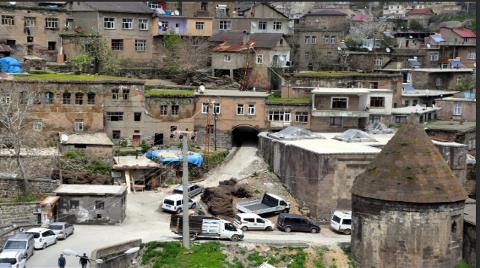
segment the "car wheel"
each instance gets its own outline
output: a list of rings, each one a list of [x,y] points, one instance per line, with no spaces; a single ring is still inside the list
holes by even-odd
[[[183,210],[180,208],[178,208],[176,211],[177,215],[178,214]]]
[[[345,231],[344,229],[344,234],[349,235],[351,234],[351,230],[350,229],[346,229]]]
[[[270,226],[268,226],[268,228],[267,226],[265,230],[268,231],[273,231],[273,228]]]
[[[240,229],[244,232],[248,231],[248,227],[246,226],[244,226]]]
[[[236,242],[240,240],[240,237],[237,235],[233,235],[231,238],[232,241]]]
[[[290,231],[291,233],[291,227],[286,227],[285,230],[285,232],[289,233]]]
[[[42,245],[42,249],[45,249],[47,247],[47,243],[45,243]]]
[[[319,232],[318,229],[314,228],[312,228],[311,231],[311,233],[318,233]]]

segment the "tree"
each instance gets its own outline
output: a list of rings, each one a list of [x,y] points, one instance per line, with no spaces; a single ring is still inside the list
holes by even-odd
[[[458,81],[457,88],[460,91],[464,92],[469,91],[471,94],[476,87],[476,81],[473,75],[468,75],[464,77],[463,77]]]
[[[365,22],[356,24],[350,28],[350,32],[346,37],[346,45],[352,48],[351,46],[358,46],[362,44],[363,40],[376,38],[383,37],[383,32],[387,30],[388,24],[384,22]]]
[[[205,68],[207,67],[210,59],[210,54],[208,50],[208,41],[201,38],[195,37],[192,39],[183,39],[176,33],[171,32],[163,37],[163,45],[165,49],[165,57],[163,62],[166,69],[172,72],[190,72]]]
[[[97,34],[94,34],[81,38],[81,53],[73,58],[73,64],[82,71],[86,71],[86,67],[92,64],[94,69],[93,72],[98,73],[102,72],[106,73],[115,74],[119,69],[122,65],[122,60],[118,56],[111,48],[106,39],[102,37]]]
[[[409,24],[409,28],[414,31],[424,31],[425,29],[423,25],[421,23],[416,20],[411,20]]]
[[[177,33],[170,32],[163,37],[163,44],[165,48],[165,53],[164,64],[167,69],[173,72],[176,72],[180,70],[180,62],[182,50],[183,43],[181,38]],[[189,52],[188,55],[192,55]]]

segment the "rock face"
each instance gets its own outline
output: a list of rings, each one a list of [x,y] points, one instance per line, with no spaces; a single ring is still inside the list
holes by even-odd
[[[462,258],[463,210],[467,196],[459,179],[455,177],[445,161],[421,127],[417,125],[407,124],[401,128],[364,172],[355,179],[352,189],[352,255],[359,267],[454,267]]]

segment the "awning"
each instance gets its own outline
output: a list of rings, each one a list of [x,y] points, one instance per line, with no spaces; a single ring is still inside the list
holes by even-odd
[[[42,207],[47,206],[47,205],[51,207],[55,205],[58,201],[61,198],[58,196],[49,196],[47,197],[43,200],[42,200],[40,204]]]

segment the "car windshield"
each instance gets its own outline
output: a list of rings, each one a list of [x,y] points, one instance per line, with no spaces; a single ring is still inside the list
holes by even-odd
[[[63,228],[63,226],[61,225],[49,225],[48,229],[55,230],[62,230]]]
[[[25,249],[26,247],[26,241],[14,241],[10,240],[6,242],[4,249]]]
[[[174,201],[173,200],[165,199],[164,202],[165,204],[170,205],[174,205]]]
[[[235,216],[235,221],[240,222],[241,222],[241,220],[240,216],[236,215],[238,216]]]
[[[26,232],[33,235],[35,239],[36,238],[39,238],[40,237],[40,233],[34,232]]]
[[[340,218],[338,216],[334,215],[332,219],[334,222],[339,223],[340,223]]]
[[[6,263],[14,265],[17,262],[15,258],[0,258],[0,263]]]

